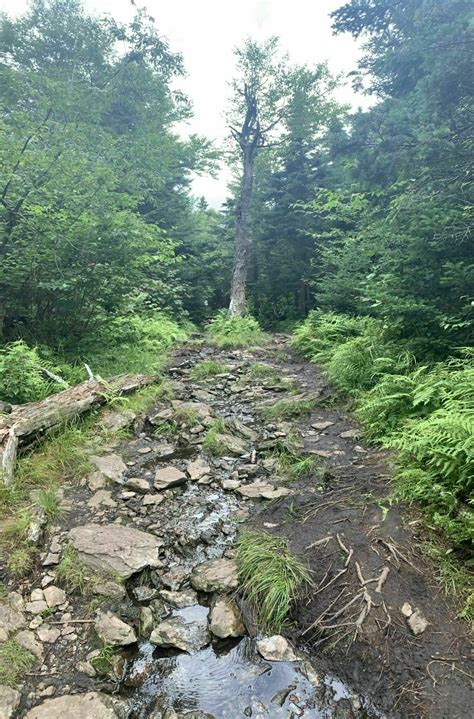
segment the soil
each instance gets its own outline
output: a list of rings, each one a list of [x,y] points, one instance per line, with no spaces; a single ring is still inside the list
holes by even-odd
[[[94,492],[87,482],[65,485],[64,514],[50,536],[43,538],[36,572],[20,584],[7,580],[8,589],[19,591],[28,602],[30,590],[41,586],[46,574],[55,572],[45,559],[53,543],[64,549],[70,528],[91,522],[125,524],[161,537],[160,568],[145,571],[126,582],[126,597],[101,599],[68,594],[68,605],[45,617],[43,622],[61,628],[57,642],[43,644],[44,660],[26,679],[15,719],[47,697],[98,689],[126,698],[131,717],[159,717],[160,702],[171,702],[177,710],[200,709],[216,719],[252,717],[364,717],[456,719],[469,718],[474,675],[468,625],[455,617],[461,607],[445,595],[436,577],[436,566],[423,554],[420,544],[423,522],[413,509],[388,503],[393,465],[387,452],[366,444],[344,401],[329,387],[320,368],[305,361],[291,349],[285,336],[275,336],[269,345],[251,350],[221,350],[196,344],[183,347],[174,354],[168,370],[178,400],[207,403],[214,417],[241,421],[259,435],[257,440],[246,438],[245,454],[212,458],[202,447],[203,433],[193,432],[184,422],[176,437],[157,437],[149,418],[170,406],[163,401],[134,422],[134,436],[100,443],[92,453],[118,453],[127,465],[126,476],[150,479],[158,467],[170,465],[185,472],[188,462],[202,456],[210,466],[209,477],[165,490],[161,504],[144,506],[142,495],[110,482],[105,489],[111,493],[106,503],[93,508],[88,504]],[[193,656],[154,649],[143,636],[137,646],[115,657],[113,670],[104,677],[84,670],[99,645],[93,630],[93,611],[108,609],[139,630],[143,602],[133,599],[136,587],[163,589],[165,576],[172,570],[186,589],[191,569],[207,559],[233,556],[232,545],[240,528],[255,528],[288,538],[291,550],[311,568],[313,583],[297,601],[284,634],[312,665],[322,679],[315,690],[304,671],[285,664],[263,663],[254,654],[252,614],[243,596],[238,596],[250,638],[228,642],[216,641]],[[276,480],[268,449],[289,436],[296,437],[299,454],[316,459],[315,469],[305,480],[282,482],[292,494],[275,500],[250,501],[222,488],[224,480],[255,481],[245,474],[253,463],[258,480]],[[297,397],[316,398],[313,412],[290,422],[264,420],[261,409],[278,401]],[[211,358],[227,365],[223,375],[198,382],[190,375],[193,364]],[[257,363],[269,364],[287,384],[263,376],[251,378],[246,372]],[[407,603],[426,626],[415,636],[401,610]],[[234,681],[235,697],[242,695],[242,708],[222,701],[229,681]],[[170,610],[148,601],[144,604],[153,608],[154,618],[168,616]],[[255,698],[249,676],[258,676],[260,695]],[[283,693],[285,687],[299,686],[300,705],[289,691]],[[272,702],[277,688],[283,697],[277,710]],[[187,693],[191,682],[200,682],[191,699]],[[211,597],[199,595],[201,609],[209,605]]]

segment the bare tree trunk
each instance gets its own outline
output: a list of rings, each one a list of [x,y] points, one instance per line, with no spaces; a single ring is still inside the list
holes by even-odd
[[[235,235],[235,248],[230,303],[228,313],[229,317],[242,316],[245,310],[246,298],[246,281],[250,260],[252,244],[251,221],[251,204],[253,184],[255,153],[256,148],[250,144],[243,150],[243,173],[241,189],[237,212]]]

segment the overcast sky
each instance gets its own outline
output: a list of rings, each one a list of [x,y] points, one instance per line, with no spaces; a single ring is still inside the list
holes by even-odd
[[[329,13],[343,4],[344,0],[237,0],[233,2],[221,0],[136,0],[137,6],[145,5],[155,20],[160,33],[170,41],[171,49],[182,53],[188,75],[183,86],[194,105],[195,117],[188,127],[192,130],[220,142],[227,133],[224,116],[229,91],[227,83],[233,74],[234,65],[233,48],[249,36],[255,39],[263,39],[276,34],[281,38],[282,49],[288,52],[292,61],[311,65],[326,60],[333,72],[346,74],[355,68],[358,55],[358,45],[349,35],[332,36]],[[224,170],[218,181],[208,178],[196,178],[193,191],[199,195],[204,194],[211,205],[217,207],[225,199],[227,174]],[[125,20],[131,18],[134,10],[129,0],[85,0],[86,9],[98,14],[109,13],[118,19]],[[347,82],[337,93],[338,99],[355,107],[368,105],[367,98],[353,93]],[[13,15],[20,13],[27,7],[27,0],[0,0],[0,7]]]

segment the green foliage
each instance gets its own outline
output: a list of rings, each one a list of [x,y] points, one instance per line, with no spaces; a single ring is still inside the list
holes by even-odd
[[[19,547],[10,549],[7,556],[7,568],[9,573],[13,578],[18,579],[23,578],[29,574],[33,568],[35,552],[34,548],[24,545]]]
[[[213,360],[205,360],[195,364],[192,371],[192,377],[197,380],[203,380],[214,377],[226,371],[225,365],[223,363]]]
[[[5,684],[16,689],[23,678],[33,667],[36,661],[34,655],[29,651],[13,640],[9,640],[0,644],[0,683]]]
[[[351,317],[331,312],[324,312],[316,310],[311,312],[303,323],[296,328],[292,338],[292,344],[300,351],[313,361],[324,363],[330,360],[335,348],[351,339],[359,337],[363,334],[368,320],[357,317]]]
[[[221,348],[229,348],[248,347],[262,344],[267,341],[267,336],[261,329],[257,321],[252,317],[248,315],[243,317],[236,316],[229,318],[225,312],[219,312],[210,322],[207,327],[207,332],[211,343]]]
[[[207,450],[210,454],[218,456],[225,452],[225,447],[220,440],[218,436],[224,432],[226,428],[224,420],[216,418],[204,436],[202,445],[205,450]]]
[[[20,340],[9,344],[0,352],[0,396],[2,400],[14,403],[23,403],[41,399],[51,391],[50,386],[45,380],[41,367],[41,362],[36,348],[31,348],[24,342]]]
[[[302,416],[310,414],[313,411],[317,404],[315,400],[295,399],[283,399],[270,406],[263,408],[262,413],[266,419],[290,420],[298,418]]]
[[[87,568],[79,558],[77,552],[72,545],[67,545],[64,550],[63,556],[55,571],[56,580],[69,591],[81,595],[84,593],[87,573]]]
[[[279,632],[286,623],[290,611],[300,591],[305,584],[311,584],[310,572],[289,550],[287,540],[260,531],[249,531],[240,535],[237,544],[237,559],[243,590],[256,611],[258,624],[262,630],[270,632]]]
[[[114,656],[117,652],[117,648],[110,644],[104,642],[101,646],[98,655],[91,660],[91,664],[99,675],[106,675],[110,673],[113,667],[113,660]]]

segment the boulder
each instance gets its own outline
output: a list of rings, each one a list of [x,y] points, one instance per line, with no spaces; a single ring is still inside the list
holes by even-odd
[[[68,719],[119,719],[125,715],[125,709],[122,702],[116,700],[105,694],[97,692],[90,692],[81,694],[68,694],[58,697],[46,700],[26,713],[23,719]]]
[[[156,489],[161,490],[181,484],[187,480],[186,474],[182,471],[175,467],[169,466],[156,470],[154,485]]]
[[[198,604],[198,598],[196,592],[192,589],[187,589],[180,591],[173,591],[163,590],[159,592],[159,595],[164,602],[175,608],[184,608]]]
[[[228,597],[220,597],[216,599],[211,608],[210,619],[210,629],[213,634],[220,638],[237,637],[245,634],[245,629],[240,611],[235,601]]]
[[[221,446],[224,454],[227,454],[239,456],[246,454],[247,450],[245,442],[240,438],[236,436],[231,435],[227,433],[218,433],[215,438],[216,442]]]
[[[127,578],[149,566],[154,567],[159,566],[160,562],[158,556],[159,550],[164,542],[152,535],[133,528],[116,524],[105,525],[90,524],[73,528],[69,534],[72,545],[77,551],[81,560],[94,569],[103,572],[110,572],[118,574],[121,578]]]
[[[261,498],[269,500],[292,494],[291,490],[285,487],[280,487],[276,488],[268,482],[262,481],[256,481],[250,484],[242,485],[236,489],[237,493],[244,497],[248,498],[257,499]]]
[[[125,485],[128,488],[144,494],[150,491],[150,486],[147,480],[139,477],[134,477],[126,480]]]
[[[25,649],[31,652],[39,661],[43,661],[43,648],[41,642],[37,639],[32,631],[28,630],[22,630],[15,635],[15,641],[21,646]]]
[[[19,705],[21,697],[20,692],[6,685],[0,685],[0,719],[10,719],[15,712]]]
[[[197,566],[192,572],[190,581],[193,587],[198,591],[227,593],[237,589],[239,583],[237,563],[234,560],[222,558],[207,561]]]
[[[164,647],[174,647],[187,652],[194,652],[209,644],[211,638],[208,627],[207,618],[187,621],[183,616],[176,616],[165,620],[158,625],[153,631],[150,637],[150,643]]]
[[[311,423],[311,427],[319,431],[322,431],[328,428],[334,424],[334,422],[330,421],[319,421],[321,422],[316,422],[312,424]]]
[[[91,456],[90,459],[96,466],[101,474],[110,480],[117,483],[122,484],[127,467],[121,457],[115,454],[108,454],[110,455],[98,456]]]
[[[285,661],[289,662],[296,661],[297,659],[288,641],[282,635],[275,635],[258,641],[257,641],[256,646],[257,650],[263,658],[269,661]]]
[[[136,417],[136,413],[129,409],[126,409],[122,411],[110,410],[105,412],[101,415],[100,422],[103,428],[111,432],[117,432],[130,426],[134,421]]]
[[[199,480],[210,473],[212,468],[207,464],[203,458],[200,457],[195,460],[187,464],[186,470],[191,480],[195,481]]]
[[[111,612],[98,612],[97,618],[94,625],[96,631],[99,637],[106,643],[115,646],[123,646],[135,643],[137,639],[134,629],[124,622],[117,616]]]
[[[60,606],[66,602],[67,598],[65,591],[62,589],[53,585],[48,585],[43,591],[44,597],[47,603],[48,607],[52,608]]]

